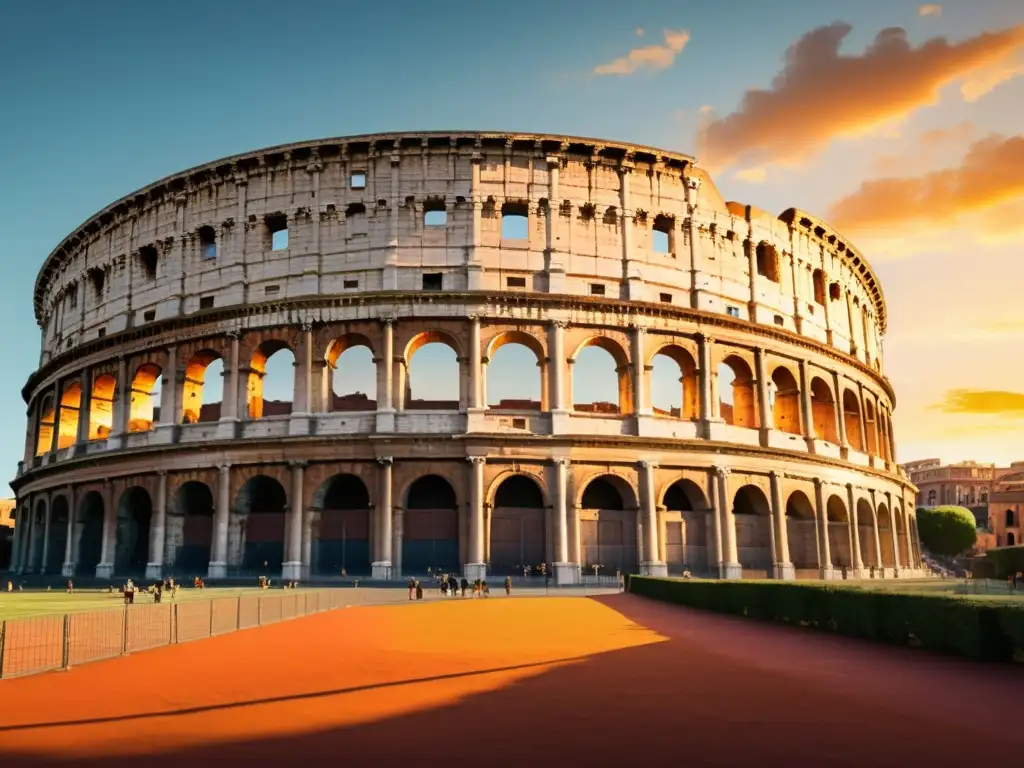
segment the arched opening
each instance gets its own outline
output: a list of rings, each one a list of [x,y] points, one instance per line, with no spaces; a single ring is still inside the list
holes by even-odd
[[[53,444],[53,432],[55,424],[55,413],[53,396],[48,393],[41,401],[39,405],[37,435],[35,455],[40,456],[50,451]]]
[[[447,480],[437,475],[426,475],[414,481],[407,491],[403,527],[402,556],[402,571],[408,575],[425,575],[430,570],[450,573],[461,573],[459,557],[459,513],[455,491]]]
[[[45,525],[49,509],[47,503],[43,500],[38,500],[34,508],[29,513],[32,519],[32,524],[29,530],[29,539],[26,560],[27,570],[32,573],[37,573],[42,565],[45,534]]]
[[[195,354],[186,367],[183,387],[181,421],[184,424],[215,421],[219,420],[224,387],[223,376],[223,362],[216,352],[205,350]]]
[[[772,386],[769,390],[772,401],[773,422],[775,429],[790,434],[798,435],[802,434],[801,422],[800,389],[795,377],[789,369],[780,366],[774,369],[771,376]]]
[[[242,550],[242,567],[246,572],[279,573],[283,565],[288,502],[285,490],[277,480],[264,475],[256,475],[248,480],[240,489],[236,498],[235,508],[240,519]]]
[[[831,495],[826,502],[826,515],[828,526],[828,536],[831,565],[837,568],[845,567],[850,568],[853,564],[850,542],[849,518],[845,502],[837,495]]]
[[[904,519],[903,510],[900,505],[895,505],[893,511],[893,517],[895,526],[900,565],[905,568],[909,566],[911,561],[908,538]]]
[[[1015,538],[1015,534],[1012,532],[1007,532],[1007,546],[1015,546],[1016,542]]]
[[[145,489],[136,486],[129,489],[122,494],[117,512],[117,519],[115,555],[115,572],[119,574],[140,574],[145,572],[149,554],[149,540],[152,515],[152,502],[149,494]]]
[[[818,545],[816,538],[815,512],[812,504],[806,494],[801,491],[793,491],[786,502],[787,539],[790,553],[790,558],[795,570],[817,570],[819,566]]]
[[[750,428],[758,428],[756,409],[755,384],[750,367],[742,358],[731,354],[717,366],[717,379],[719,398],[719,412],[722,419],[729,425]]]
[[[814,431],[814,435],[817,439],[834,444],[838,444],[835,401],[831,389],[823,379],[816,377],[811,381],[811,401]]]
[[[815,269],[812,274],[812,278],[814,302],[819,305],[824,305],[826,301],[825,296],[826,292],[824,275],[821,269]]]
[[[890,514],[887,506],[883,503],[878,506],[877,516],[878,520],[878,529],[881,552],[881,563],[883,567],[889,568],[895,566]]]
[[[377,410],[377,370],[373,352],[368,339],[360,336],[347,336],[333,341],[328,348],[326,356],[327,366],[325,370],[330,379],[330,412],[348,411],[364,412]],[[382,365],[390,365],[392,361],[382,361]]]
[[[1015,527],[1016,524],[1014,511],[1009,509],[1005,513],[1005,526],[1009,528],[1010,527]]]
[[[67,498],[63,495],[53,498],[51,513],[51,522],[49,546],[46,554],[45,573],[54,574],[61,573],[66,551],[69,516],[70,511]]]
[[[544,411],[546,403],[543,391],[544,370],[541,362],[544,358],[543,349],[538,341],[527,334],[516,331],[502,333],[491,342],[486,358],[485,378],[486,388],[486,402],[489,409]]]
[[[860,452],[864,451],[861,429],[861,411],[859,402],[855,393],[848,389],[843,391],[843,412],[847,442],[852,449]]]
[[[573,408],[576,412],[604,415],[627,413],[630,409],[630,382],[628,361],[620,347],[610,340],[603,337],[592,337],[584,342],[577,350],[571,361],[572,396]]]
[[[89,440],[105,439],[110,435],[113,425],[113,412],[116,389],[116,379],[110,374],[98,376],[93,382],[90,396],[88,416],[89,420]]]
[[[93,575],[100,561],[102,553],[104,530],[104,503],[102,495],[95,491],[90,491],[83,498],[79,506],[78,517],[76,521],[76,534],[79,538],[78,545],[78,555],[76,563],[76,573],[84,575]]]
[[[691,419],[699,419],[699,385],[696,362],[686,349],[673,345],[662,347],[652,358],[649,380],[650,392],[650,403],[655,415],[674,418]]]
[[[502,480],[495,493],[491,518],[489,571],[497,575],[522,574],[525,566],[529,566],[536,572],[541,563],[546,562],[545,505],[541,489],[533,479],[524,475],[512,474]]]
[[[580,521],[580,546],[581,564],[585,575],[594,574],[593,566],[600,566],[597,572],[612,575],[619,571],[623,573],[636,573],[639,565],[637,507],[632,489],[620,478],[610,474],[592,479],[584,489],[581,500]]]
[[[149,431],[159,419],[160,414],[159,403],[160,405],[162,371],[156,364],[148,363],[138,368],[132,380],[130,392],[130,407],[128,431],[132,433]]]
[[[755,250],[757,274],[764,277],[773,282],[780,283],[781,279],[781,271],[779,265],[779,259],[777,251],[774,246],[762,241],[757,245]]]
[[[367,574],[371,572],[372,561],[370,539],[371,502],[365,483],[357,475],[342,474],[330,478],[318,494],[322,499],[318,505],[321,509],[318,534],[313,542],[311,570],[315,574],[339,576],[343,568],[348,574]],[[385,510],[386,515],[392,510]]]
[[[865,400],[864,405],[866,434],[867,440],[867,453],[874,456],[878,456],[878,442],[877,423],[875,417],[875,409],[870,401]]]
[[[743,569],[751,571],[750,576],[761,575],[768,577],[772,569],[771,546],[771,525],[770,504],[763,491],[755,485],[745,485],[738,489],[733,499],[733,515],[735,525],[738,559]],[[764,572],[758,574],[752,572]]]
[[[279,340],[267,340],[258,346],[251,359],[247,390],[248,415],[251,420],[275,416],[286,416],[291,414],[294,389],[295,363],[294,354],[286,342]]]
[[[679,513],[681,519],[678,523],[665,521],[665,558],[670,574],[688,569],[696,574],[708,572],[709,520],[708,505],[704,493],[696,483],[687,479],[676,480],[666,489],[662,503],[668,513]]]
[[[864,499],[859,499],[856,506],[857,510],[858,536],[862,562],[865,567],[879,567],[879,563],[875,537],[874,516],[870,503]]]
[[[205,574],[211,560],[211,549],[213,532],[214,504],[213,494],[207,485],[198,481],[188,481],[181,486],[175,494],[173,502],[168,509],[165,538],[166,562],[172,564],[176,572],[185,578]]]
[[[58,449],[63,449],[74,445],[77,440],[77,433],[79,421],[82,390],[80,382],[74,381],[65,386],[60,403],[59,420]]]
[[[461,373],[457,350],[453,340],[445,334],[429,332],[420,335],[410,343],[405,357],[408,370],[405,383],[404,410],[441,410],[458,411],[462,404]]]

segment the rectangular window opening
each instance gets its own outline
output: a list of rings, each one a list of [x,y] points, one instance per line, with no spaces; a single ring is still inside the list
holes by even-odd
[[[512,427],[516,429],[526,429],[526,418],[512,418]]]
[[[143,318],[144,322],[154,322],[156,314],[155,310],[148,310],[143,313]]]
[[[506,280],[507,287],[514,288],[526,288],[526,277],[521,277],[509,276]]]
[[[216,259],[217,255],[216,235],[214,229],[209,226],[203,226],[198,231],[201,259],[207,261]]]
[[[139,252],[139,261],[142,267],[143,274],[147,279],[152,280],[156,278],[158,262],[158,253],[155,247],[151,245],[142,247]]]
[[[277,295],[280,291],[280,285],[267,285],[264,290],[266,295]]]
[[[502,205],[501,212],[501,238],[511,240],[524,240],[529,238],[529,232],[528,205],[523,202],[507,202]]]
[[[652,249],[657,253],[668,255],[672,253],[673,244],[672,239],[672,234],[674,226],[674,221],[671,217],[661,214],[654,218],[652,233]]]
[[[672,294],[668,293],[659,293],[659,300],[664,303],[672,303]]]
[[[214,297],[209,296],[207,297],[201,297],[200,300],[199,307],[201,310],[206,309],[212,309],[214,306]]]
[[[775,325],[780,326],[784,326],[784,318],[780,315],[775,315],[774,317],[774,321]]]
[[[282,214],[277,214],[272,216],[268,216],[266,220],[266,225],[270,235],[271,245],[271,251],[277,251],[289,248],[289,236],[286,216]]]
[[[365,172],[359,171],[351,173],[350,180],[350,189],[359,190],[366,188],[366,176]]]
[[[102,327],[97,330],[97,338],[103,338],[105,335],[105,327]]]
[[[740,312],[738,307],[734,306],[727,306],[726,310],[728,315],[731,317],[738,318],[740,317]]]
[[[436,209],[426,210],[424,213],[424,225],[427,227],[444,227],[447,223],[447,211],[443,209]]]
[[[359,281],[356,279],[347,279],[343,281],[343,289],[357,289],[359,286]]]
[[[602,284],[590,284],[590,295],[605,296],[605,286]]]
[[[443,284],[442,273],[426,273],[422,275],[422,289],[432,291],[441,291],[443,288]]]

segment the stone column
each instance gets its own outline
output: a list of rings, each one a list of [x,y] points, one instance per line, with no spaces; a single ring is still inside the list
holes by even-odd
[[[833,371],[833,385],[836,417],[837,421],[837,434],[843,457],[846,458],[849,449],[849,445],[845,421],[845,412],[843,402],[843,391],[839,374],[837,371]]]
[[[814,478],[816,517],[818,524],[819,546],[819,569],[820,577],[827,580],[835,578],[835,572],[831,560],[827,507],[824,497],[823,482],[818,478]]]
[[[898,576],[901,567],[901,563],[897,530],[897,514],[892,503],[892,494],[886,491],[886,501],[889,512],[890,520],[890,535],[892,542],[893,552],[894,574]]]
[[[863,575],[864,565],[860,549],[859,530],[859,524],[853,484],[847,482],[846,487],[847,492],[848,518],[850,522],[851,561],[854,569],[854,578],[861,578]]]
[[[567,405],[567,396],[565,384],[565,375],[567,364],[567,358],[565,348],[565,330],[568,324],[566,321],[554,320],[549,327],[549,340],[550,354],[548,366],[550,371],[549,380],[551,389],[549,398],[551,408],[552,434],[566,434],[569,430],[569,409]]]
[[[167,348],[166,364],[163,370],[159,422],[155,427],[154,439],[160,443],[166,443],[173,442],[175,428],[180,420],[179,403],[177,392],[179,386],[177,366],[177,347],[172,345]]]
[[[237,434],[238,412],[240,396],[239,366],[240,342],[241,332],[237,329],[232,329],[226,333],[229,340],[229,358],[224,373],[224,384],[222,402],[221,417],[218,426],[218,437],[224,439],[234,439]]]
[[[547,215],[548,221],[546,267],[548,278],[548,292],[557,294],[565,292],[565,266],[561,252],[565,249],[561,236],[565,227],[560,212],[559,175],[563,154],[552,154],[544,157],[548,168],[549,188],[549,203]],[[568,144],[563,144],[560,149],[563,153],[568,148]],[[479,183],[478,175],[475,183]]]
[[[699,362],[698,360],[700,395],[699,401],[700,409],[700,419],[702,426],[702,433],[705,438],[710,438],[711,423],[719,420],[718,406],[714,399],[712,383],[714,374],[712,363],[712,356],[713,338],[705,334],[697,334]]]
[[[759,415],[761,438],[761,446],[768,447],[770,430],[774,429],[774,416],[771,406],[768,384],[769,380],[767,371],[766,350],[762,348],[755,348],[755,357]]]
[[[372,563],[372,578],[376,580],[387,580],[399,574],[398,570],[392,571],[393,558],[392,545],[393,532],[392,527],[393,508],[392,491],[393,458],[388,455],[376,458],[379,465],[378,500],[375,511],[377,516],[375,548],[379,559]]]
[[[314,510],[308,509],[304,512],[302,524],[301,557],[301,579],[305,580],[309,578],[311,573],[312,559],[312,546]]]
[[[653,412],[650,404],[646,372],[645,347],[644,341],[646,334],[646,328],[639,326],[633,326],[631,330],[631,343],[633,403],[634,413],[639,417],[651,416]]]
[[[19,559],[19,573],[31,572],[32,562],[32,547],[34,535],[34,500],[30,495],[26,501],[26,510],[24,524],[24,540],[21,546],[21,553]]]
[[[771,505],[772,516],[775,533],[777,562],[773,565],[774,571],[773,578],[784,580],[795,580],[795,569],[791,561],[788,539],[788,528],[784,505],[781,493],[781,484],[782,474],[773,469],[769,474],[770,479]]]
[[[484,536],[485,531],[484,508],[484,468],[486,460],[484,456],[471,456],[466,458],[470,464],[469,538],[468,554],[469,562],[464,567],[464,575],[471,582],[478,578],[485,579],[487,566],[484,560],[485,541]]]
[[[91,402],[93,373],[89,368],[82,370],[80,376],[81,392],[78,413],[78,418],[76,440],[76,453],[85,453],[85,445],[90,439]]]
[[[289,423],[289,435],[307,435],[310,431],[310,394],[312,371],[312,351],[313,347],[312,328],[312,321],[306,320],[300,324],[300,341],[295,357],[293,405]]]
[[[807,443],[809,451],[813,452],[815,435],[811,394],[811,382],[807,360],[801,360],[799,368],[800,372],[801,402],[801,413],[803,425],[802,433]]]
[[[885,568],[882,550],[880,544],[880,537],[878,521],[878,508],[874,489],[869,490],[872,515],[872,520],[873,536],[875,545],[876,561],[876,567],[882,576],[884,576]]]
[[[292,474],[290,507],[287,523],[288,527],[287,552],[282,571],[282,579],[286,581],[297,580],[301,578],[301,544],[303,509],[303,485],[305,462],[292,460],[289,464]]]
[[[640,479],[641,499],[644,561],[641,562],[641,572],[649,576],[662,577],[668,577],[668,568],[666,562],[662,559],[658,533],[659,525],[656,500],[655,481],[655,476],[658,465],[656,461],[644,460],[640,462]]]
[[[163,574],[163,563],[165,543],[167,496],[167,470],[157,470],[156,498],[150,533],[148,560],[146,568],[146,579],[155,581],[161,579]]]
[[[568,491],[569,458],[558,457],[553,459],[555,479],[553,486],[553,524],[555,561],[552,565],[556,584],[573,584],[579,582],[579,564],[570,562],[568,514],[573,507],[569,504]]]
[[[394,324],[391,317],[381,318],[382,328],[382,342],[380,356],[374,361],[376,365],[377,396],[376,433],[391,433],[395,431],[395,408],[394,401],[395,393],[394,368],[395,364],[394,351]],[[334,396],[329,393],[328,397]]]
[[[131,414],[131,383],[128,379],[126,358],[122,354],[118,359],[118,363],[116,379],[116,389],[112,411],[112,422],[111,431],[107,439],[107,450],[115,450],[122,447],[124,436],[129,430],[129,425]]]
[[[715,467],[718,483],[718,519],[722,534],[723,560],[720,571],[720,577],[724,579],[737,579],[742,577],[742,568],[738,560],[738,556],[735,524],[728,484],[729,467]]]
[[[76,508],[74,486],[69,485],[67,491],[69,512],[67,526],[67,530],[64,561],[62,568],[62,575],[66,577],[70,577],[74,575],[75,567],[75,556],[74,541],[76,513]]]
[[[10,573],[18,573],[20,562],[20,551],[21,541],[23,537],[22,532],[25,528],[24,515],[23,510],[16,506],[14,514],[14,526],[12,538],[11,557],[9,567]]]
[[[53,395],[54,407],[53,426],[52,430],[50,451],[54,452],[58,451],[61,414],[62,383],[60,379],[54,381],[54,390]]]
[[[117,514],[117,510],[113,502],[112,481],[108,479],[104,483],[103,497],[104,505],[103,536],[100,562],[97,564],[95,574],[97,579],[108,579],[113,576],[115,565]]]
[[[231,501],[231,490],[230,486],[231,464],[220,464],[218,468],[217,497],[211,553],[211,560],[208,570],[208,578],[226,578],[227,572],[228,533]]]
[[[47,564],[50,539],[50,532],[52,512],[52,506],[53,494],[49,493],[47,499],[46,510],[43,529],[43,537],[42,554],[39,572],[41,574],[45,574]]]

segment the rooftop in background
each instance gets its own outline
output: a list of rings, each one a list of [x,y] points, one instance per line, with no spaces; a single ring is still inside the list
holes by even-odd
[[[16,501],[13,497],[8,499],[0,499],[0,527],[8,527],[13,528],[14,524],[12,513],[16,505]]]

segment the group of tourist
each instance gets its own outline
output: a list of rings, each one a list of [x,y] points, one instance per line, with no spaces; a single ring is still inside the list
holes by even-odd
[[[490,591],[486,579],[477,579],[471,584],[464,576],[460,578],[451,574],[438,572],[432,574],[436,582],[439,596],[444,597],[465,597],[467,589],[472,587],[471,596],[475,598],[480,597],[489,597]],[[417,579],[411,577],[408,581],[409,600],[422,600],[424,596],[423,584]],[[511,577],[506,577],[504,583],[506,595],[510,595],[512,587]]]

